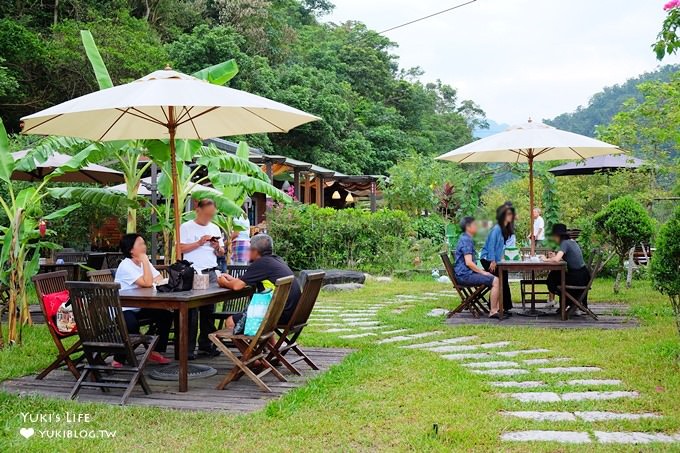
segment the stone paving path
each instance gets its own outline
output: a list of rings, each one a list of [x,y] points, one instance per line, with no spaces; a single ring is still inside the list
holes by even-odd
[[[661,414],[648,412],[630,413],[607,410],[574,410],[574,405],[584,401],[589,409],[599,401],[617,401],[639,397],[639,392],[631,390],[617,390],[625,384],[621,379],[603,379],[596,376],[603,370],[596,366],[570,366],[571,357],[541,357],[552,352],[546,348],[519,349],[509,341],[484,342],[480,335],[454,336],[424,342],[429,337],[446,335],[443,331],[416,332],[403,328],[397,329],[375,319],[380,309],[398,304],[397,310],[402,311],[421,301],[437,300],[443,296],[454,294],[453,289],[417,295],[398,295],[386,302],[359,307],[348,307],[341,304],[329,304],[316,308],[310,321],[312,325],[326,327],[325,333],[340,333],[343,339],[374,338],[377,344],[390,344],[403,349],[420,350],[438,354],[442,359],[457,362],[472,373],[484,376],[489,386],[499,392],[498,396],[518,403],[531,405],[531,409],[549,404],[552,410],[522,410],[500,412],[504,417],[536,422],[581,422],[590,423],[624,421],[628,423],[644,420],[662,418]],[[505,432],[499,436],[504,442],[515,443],[538,442],[554,442],[568,444],[623,444],[680,443],[680,434],[671,434],[636,431],[601,431],[594,425],[592,429],[575,431],[561,430],[529,430]],[[544,378],[557,375],[563,379],[553,383],[545,382]],[[434,309],[429,316],[441,316],[446,310]],[[555,406],[569,404],[569,410],[555,410]],[[587,391],[576,391],[586,386]]]

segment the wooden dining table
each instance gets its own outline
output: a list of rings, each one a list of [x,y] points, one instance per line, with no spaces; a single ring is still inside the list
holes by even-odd
[[[566,280],[567,263],[564,261],[559,262],[541,261],[527,261],[502,261],[497,264],[497,269],[500,282],[500,314],[502,318],[504,312],[503,303],[503,295],[504,285],[503,272],[532,272],[532,274],[548,271],[559,271],[561,276],[561,283],[560,306],[561,320],[567,321],[566,300]]]
[[[177,335],[179,336],[179,392],[188,392],[188,377],[189,311],[191,309],[207,305],[212,305],[222,302],[254,294],[253,289],[248,287],[238,291],[221,288],[216,284],[212,284],[208,289],[166,293],[160,292],[153,288],[139,288],[119,291],[119,297],[122,307],[162,309],[175,310],[179,315],[179,323]]]

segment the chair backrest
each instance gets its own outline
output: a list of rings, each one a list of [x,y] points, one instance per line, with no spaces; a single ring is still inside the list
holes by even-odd
[[[304,284],[300,298],[296,307],[287,326],[294,326],[306,324],[310,316],[321,289],[326,272],[320,271],[314,272],[304,272]]]
[[[227,312],[236,313],[240,312],[246,309],[251,299],[252,295],[253,294],[249,294],[242,297],[237,298],[226,301],[223,306],[223,310]],[[227,265],[227,273],[231,275],[236,278],[242,278],[245,273],[249,267],[248,265]]]
[[[63,291],[67,289],[65,284],[67,280],[68,272],[64,270],[55,272],[38,274],[32,277],[38,298],[39,303],[43,312],[47,317],[43,300],[43,296],[49,294]]]
[[[275,287],[271,301],[257,333],[253,338],[253,342],[257,343],[262,336],[272,333],[276,327],[279,319],[285,307],[294,278],[294,276],[289,276],[278,279],[275,283]]]
[[[93,269],[98,270],[103,269],[105,262],[106,257],[106,253],[90,253],[87,257],[86,266]]]
[[[236,278],[241,278],[245,273],[248,270],[249,266],[247,265],[227,265],[227,273]]]
[[[55,260],[61,259],[66,263],[85,263],[87,260],[88,252],[58,252],[55,256]]]
[[[116,269],[123,260],[124,258],[123,254],[120,252],[107,252],[106,255],[106,267],[110,269]]]
[[[462,288],[457,281],[453,267],[449,257],[448,252],[439,253],[447,273],[454,287],[459,294],[463,301],[466,297],[462,290]]]
[[[101,283],[113,283],[115,275],[115,269],[104,269],[100,270],[91,271],[87,272],[87,276],[90,282]]]
[[[159,272],[163,278],[168,278],[169,276],[168,269],[169,267],[170,266],[162,264],[164,265],[158,265],[154,266]]]
[[[79,334],[84,346],[97,346],[111,348],[120,348],[128,343],[128,333],[118,295],[120,284],[114,283],[67,282],[66,286],[70,293],[70,299]]]

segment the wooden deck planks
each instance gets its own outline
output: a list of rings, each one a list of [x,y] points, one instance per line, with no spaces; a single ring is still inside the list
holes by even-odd
[[[279,382],[271,373],[264,378],[272,390],[272,394],[263,392],[249,379],[244,378],[232,383],[223,391],[214,388],[232,366],[223,355],[213,359],[201,358],[191,363],[211,365],[218,370],[218,374],[209,378],[189,380],[189,392],[185,393],[178,392],[176,381],[158,381],[146,377],[153,393],[146,396],[138,385],[128,401],[128,405],[146,406],[193,411],[220,411],[236,413],[252,412],[262,408],[271,401],[277,399],[293,389],[303,386],[308,380],[326,371],[333,365],[340,363],[353,350],[347,349],[305,348],[306,352],[319,367],[321,371],[314,371],[308,368],[301,362],[298,367],[304,375],[300,377],[293,375],[284,369],[279,368],[289,382]],[[52,398],[67,399],[75,382],[71,374],[62,370],[57,370],[41,381],[35,379],[33,375],[0,382],[0,390],[24,396],[31,395],[38,395]],[[78,401],[97,402],[118,405],[121,393],[115,390],[105,395],[98,389],[83,389],[78,397]],[[153,370],[154,365],[148,365],[145,374]],[[167,355],[172,356],[171,346]]]

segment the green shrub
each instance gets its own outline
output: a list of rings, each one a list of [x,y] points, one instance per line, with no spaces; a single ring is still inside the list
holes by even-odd
[[[676,208],[673,216],[661,229],[656,240],[656,251],[652,257],[651,266],[651,270],[654,286],[662,293],[669,296],[676,316],[676,321],[679,332],[680,330],[680,208]]]
[[[445,230],[446,222],[440,215],[430,215],[428,216],[421,216],[415,219],[413,223],[418,239],[429,239],[435,244],[445,243]]]
[[[337,210],[330,208],[319,208],[314,205],[304,205],[296,204],[274,208],[268,215],[268,232],[274,238],[276,253],[284,258],[293,269],[336,268],[349,268],[367,271],[387,272],[408,266],[416,251],[412,251],[412,244],[415,239],[415,233],[410,219],[404,212],[385,209],[372,213],[356,209]]]
[[[614,200],[595,216],[594,225],[604,236],[606,242],[612,247],[619,259],[619,268],[615,282],[614,291],[618,293],[621,275],[624,269],[624,263],[628,256],[630,249],[641,243],[649,243],[653,230],[653,222],[649,215],[642,205],[630,196],[625,196]]]

